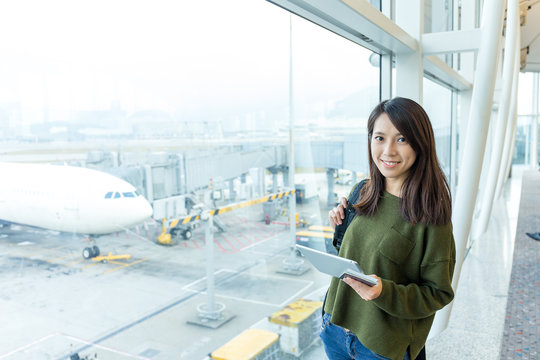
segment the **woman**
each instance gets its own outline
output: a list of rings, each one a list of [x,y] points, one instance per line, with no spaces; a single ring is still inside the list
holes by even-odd
[[[451,223],[451,199],[448,184],[437,160],[433,131],[429,118],[421,106],[410,99],[396,98],[379,103],[369,116],[368,125],[370,180],[362,187],[358,203],[354,205],[357,214],[347,228],[338,256],[356,260],[365,272],[378,280],[377,285],[371,287],[349,277],[342,280],[333,277],[325,302],[321,337],[329,359],[415,359],[424,346],[436,311],[448,304],[454,297],[451,283],[455,262],[455,248]],[[347,199],[342,199],[342,203],[329,212],[330,223],[334,227],[342,222]]]

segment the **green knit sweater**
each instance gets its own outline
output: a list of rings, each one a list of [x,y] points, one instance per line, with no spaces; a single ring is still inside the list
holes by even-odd
[[[455,247],[451,225],[437,226],[417,224],[413,225],[404,221],[400,214],[398,197],[385,192],[373,217],[355,216],[345,233],[339,256],[356,260],[366,274],[377,274],[382,280],[382,291],[379,297],[371,301],[365,301],[350,287],[344,282],[336,278],[332,278],[324,310],[331,315],[331,322],[352,331],[364,346],[379,354],[392,359],[401,360],[409,346],[411,358],[415,358],[424,345],[433,321],[435,312],[452,301],[454,294],[451,283],[455,262]]]

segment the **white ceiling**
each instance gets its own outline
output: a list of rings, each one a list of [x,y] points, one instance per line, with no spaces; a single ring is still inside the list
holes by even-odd
[[[521,48],[523,49],[529,47],[525,67],[522,71],[529,72],[540,72],[540,0],[521,0],[520,4],[522,11],[522,16],[526,13],[525,25],[521,26]]]

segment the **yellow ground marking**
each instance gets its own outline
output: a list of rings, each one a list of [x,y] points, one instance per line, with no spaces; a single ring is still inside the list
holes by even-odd
[[[122,269],[148,260],[147,258],[143,258],[143,259],[129,263],[125,263],[115,262],[111,261],[111,263],[119,264],[122,265],[104,272],[106,274],[111,273],[120,269]]]
[[[115,260],[126,259],[126,260],[130,258],[132,256],[128,254],[121,254],[115,255],[110,252],[106,255],[103,255],[92,257],[91,260],[97,262],[109,262]]]

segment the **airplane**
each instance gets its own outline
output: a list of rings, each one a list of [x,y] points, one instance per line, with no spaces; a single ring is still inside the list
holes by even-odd
[[[87,168],[71,166],[45,164],[0,162],[0,219],[5,222],[65,232],[87,234],[93,244],[97,236],[127,229],[140,223],[152,216],[152,208],[149,202],[128,182],[107,173]],[[100,254],[98,246],[94,245],[83,249],[82,255],[87,260]]]

